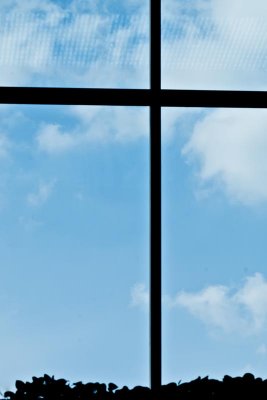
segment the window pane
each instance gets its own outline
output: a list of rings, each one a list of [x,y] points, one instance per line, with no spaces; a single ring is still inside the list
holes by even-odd
[[[112,2],[105,0],[90,2],[75,0],[44,0],[25,2],[9,1],[3,0],[0,5],[0,85],[23,86],[89,87],[148,87],[148,72],[148,37],[149,29],[148,0],[138,3]]]
[[[68,379],[72,382],[113,382],[120,386],[149,385],[147,288],[149,272],[149,163],[148,108],[126,108],[19,106],[2,106],[0,110],[1,118],[0,140],[1,188],[0,196],[1,310],[1,344],[0,391],[12,388],[16,379],[30,379],[33,375],[41,376],[45,373]]]
[[[163,116],[163,253],[163,382],[195,379],[199,376],[220,379],[226,374],[237,376],[249,372],[266,379],[267,331],[267,257],[266,248],[267,224],[267,111],[256,109],[164,109]]]
[[[208,0],[194,0],[190,1],[178,0],[162,0],[162,43],[163,47],[162,56],[163,73],[162,84],[164,88],[199,89],[205,89],[266,90],[267,84],[266,42],[267,34],[267,3],[261,0],[234,0]]]

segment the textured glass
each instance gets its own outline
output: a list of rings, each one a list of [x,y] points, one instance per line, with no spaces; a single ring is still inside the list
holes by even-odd
[[[26,2],[3,1],[0,5],[0,85],[10,86],[45,86],[68,87],[148,87],[149,71],[148,62],[149,57],[148,44],[149,21],[147,0],[138,6],[118,2],[112,5],[109,1],[93,2],[46,0]]]
[[[267,14],[267,3],[261,0],[252,1],[248,0],[199,0],[162,0],[162,84],[163,88],[190,89],[252,90],[267,90],[267,54],[266,50],[267,28],[266,18]]]
[[[113,382],[120,386],[149,385],[148,289],[149,263],[149,165],[148,114],[147,108],[127,108],[19,106],[1,106],[0,151],[0,233],[1,275],[0,314],[1,318],[0,345],[2,363],[0,367],[0,391],[13,388],[16,379],[31,380],[31,376],[41,376],[45,373],[74,382]],[[125,121],[132,122],[126,126]]]
[[[267,331],[267,254],[266,250],[267,218],[267,111],[256,109],[163,109],[163,120],[162,174],[163,182],[163,215],[162,219],[163,235],[163,383],[193,380],[199,376],[220,379],[225,375],[240,376],[247,372],[266,379]]]

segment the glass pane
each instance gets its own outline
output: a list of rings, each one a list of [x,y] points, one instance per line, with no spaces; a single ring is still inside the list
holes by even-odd
[[[0,85],[9,86],[44,86],[67,87],[125,87],[129,88],[142,87],[148,87],[149,82],[148,51],[149,17],[148,12],[148,0],[139,3],[112,2],[105,0],[90,2],[75,0],[45,0],[22,2],[3,0],[0,5]]]
[[[163,69],[162,84],[164,88],[240,90],[266,90],[267,86],[266,62],[267,16],[267,3],[261,0],[252,1],[248,0],[199,0],[186,1],[182,0],[162,0],[162,65]]]
[[[126,108],[19,106],[1,106],[0,162],[1,166],[0,180],[1,190],[0,195],[1,311],[1,342],[0,391],[13,388],[16,379],[29,380],[33,376],[53,375],[71,381],[115,383],[119,386],[149,385],[149,348],[148,313],[146,305],[149,270],[149,166],[148,108]],[[144,305],[141,313],[138,307],[143,300]]]
[[[164,109],[163,116],[163,233],[163,378],[165,383],[192,380],[199,376],[222,379],[224,375],[239,376],[249,372],[266,379],[267,329],[267,256],[266,248],[267,220],[267,110],[251,109],[184,109],[168,110]]]

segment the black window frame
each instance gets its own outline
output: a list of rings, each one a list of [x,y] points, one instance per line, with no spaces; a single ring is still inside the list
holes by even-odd
[[[68,88],[20,87],[14,87],[0,86],[0,104],[64,105],[139,106],[146,106],[150,108],[150,387],[155,394],[159,393],[162,382],[161,335],[161,211],[161,107],[204,107],[215,108],[219,107],[228,108],[267,108],[267,91],[217,90],[167,90],[161,89],[161,0],[150,0],[150,89],[110,89]]]

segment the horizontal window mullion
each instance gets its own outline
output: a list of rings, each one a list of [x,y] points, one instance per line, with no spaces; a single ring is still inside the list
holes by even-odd
[[[0,87],[0,104],[43,104],[66,105],[91,105],[114,106],[151,106],[157,104],[163,107],[214,107],[237,108],[267,108],[267,92],[259,91],[230,91],[196,90],[163,90],[157,91],[156,96],[151,89],[104,89],[70,88],[3,87]]]
[[[27,87],[0,87],[0,104],[20,104],[71,105],[91,105],[114,106],[149,106],[151,102],[151,94],[149,89],[98,89],[76,88],[49,88]]]
[[[261,91],[231,91],[199,90],[161,90],[160,101],[162,107],[206,107],[239,108],[267,108],[267,92]]]

